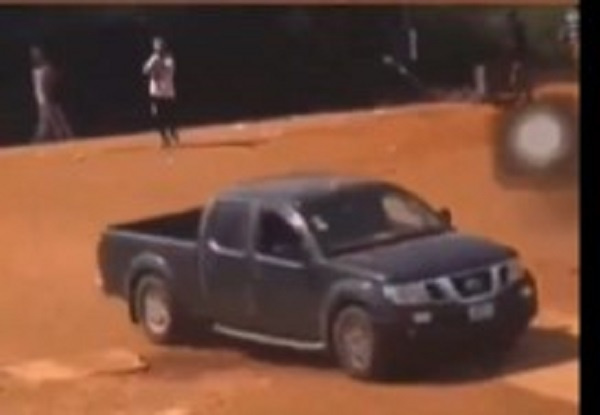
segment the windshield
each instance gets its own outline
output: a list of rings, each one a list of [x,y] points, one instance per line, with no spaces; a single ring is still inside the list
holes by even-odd
[[[355,188],[313,199],[303,204],[302,212],[307,222],[313,231],[321,248],[326,255],[335,255],[373,245],[402,240],[445,231],[448,227],[435,211],[423,201],[407,192],[388,186],[379,185]]]

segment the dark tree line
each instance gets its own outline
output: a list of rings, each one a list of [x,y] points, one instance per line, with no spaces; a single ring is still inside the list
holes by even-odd
[[[402,28],[409,23],[419,28],[420,61],[411,67],[427,84],[452,87],[469,83],[471,66],[477,61],[492,59],[502,53],[504,33],[500,19],[505,10],[485,8],[322,7],[314,8],[282,7],[232,7],[183,6],[153,8],[131,7],[55,7],[49,8],[1,7],[0,13],[0,145],[27,141],[35,123],[35,109],[31,95],[28,48],[32,43],[44,45],[63,74],[63,102],[79,136],[92,136],[139,130],[149,127],[144,79],[140,75],[141,64],[149,51],[149,37],[160,33],[169,40],[177,58],[181,118],[183,123],[196,124],[291,113],[371,105],[383,102],[401,102],[415,99],[414,91],[389,68],[381,64],[381,55],[402,45]],[[562,9],[525,10],[541,63],[547,66],[560,65],[561,59],[554,45],[553,33]]]

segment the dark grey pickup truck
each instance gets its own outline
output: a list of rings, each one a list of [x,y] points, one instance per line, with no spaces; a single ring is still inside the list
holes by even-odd
[[[211,327],[220,333],[252,341],[307,350],[331,352],[350,375],[361,378],[376,378],[417,359],[448,358],[453,350],[506,351],[526,329],[537,311],[537,293],[534,281],[511,248],[481,238],[458,233],[451,224],[450,213],[447,209],[435,210],[410,191],[388,183],[368,179],[322,175],[301,175],[252,181],[223,192],[205,207],[107,228],[98,247],[102,287],[106,294],[119,296],[127,302],[132,320],[140,324],[151,341],[166,344],[191,327]]]

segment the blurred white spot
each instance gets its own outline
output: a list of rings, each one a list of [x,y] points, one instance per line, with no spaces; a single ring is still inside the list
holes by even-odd
[[[566,132],[563,124],[560,119],[550,113],[544,112],[538,112],[525,117],[515,125],[511,138],[512,147],[516,155],[523,161],[528,163],[533,167],[544,167],[549,165],[562,157],[565,153],[569,137],[566,137]]]

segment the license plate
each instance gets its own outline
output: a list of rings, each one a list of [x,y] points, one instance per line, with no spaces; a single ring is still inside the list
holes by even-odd
[[[495,307],[493,303],[489,302],[470,306],[468,309],[469,321],[476,322],[483,321],[492,319],[495,315]]]

